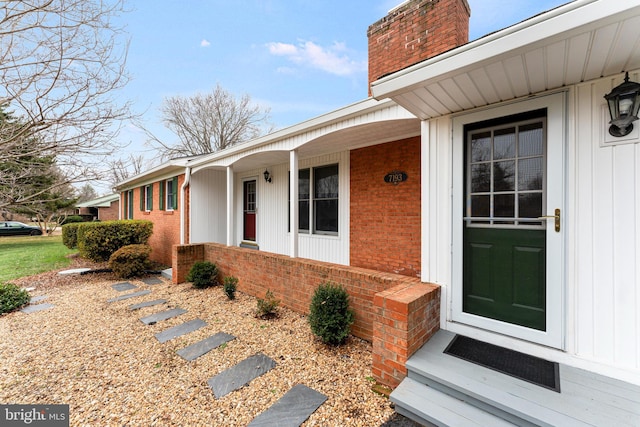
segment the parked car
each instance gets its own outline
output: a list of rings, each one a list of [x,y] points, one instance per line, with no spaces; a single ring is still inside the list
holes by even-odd
[[[32,226],[16,221],[0,221],[0,236],[30,235],[33,236],[38,235],[42,235],[42,230],[38,227]]]

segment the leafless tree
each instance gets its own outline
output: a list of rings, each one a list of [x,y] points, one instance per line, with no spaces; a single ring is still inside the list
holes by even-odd
[[[24,159],[46,156],[53,158],[65,177],[57,186],[95,179],[98,169],[93,167],[118,148],[115,143],[122,121],[131,118],[129,104],[116,102],[114,93],[128,82],[125,66],[128,42],[122,29],[114,25],[112,20],[123,12],[123,0],[21,0],[0,2],[0,106],[15,118],[0,124],[0,164],[22,163],[19,171],[23,183],[32,174],[39,175],[38,165],[25,164]],[[46,188],[22,194],[10,185],[16,176],[0,172],[0,207],[23,205],[50,191]]]
[[[164,125],[177,135],[179,142],[175,145],[162,141],[146,130],[152,144],[161,150],[163,159],[212,153],[270,132],[274,129],[269,122],[270,118],[270,110],[252,103],[250,96],[246,94],[238,98],[218,85],[212,92],[188,97],[180,96],[165,98],[161,110],[162,118]]]
[[[117,184],[131,177],[141,173],[151,164],[145,159],[144,155],[137,155],[131,154],[126,158],[113,160],[108,163],[109,170],[107,179],[112,188]]]

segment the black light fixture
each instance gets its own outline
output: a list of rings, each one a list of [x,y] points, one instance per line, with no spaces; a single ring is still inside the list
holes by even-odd
[[[607,100],[611,118],[609,132],[613,137],[620,137],[628,135],[633,129],[633,121],[638,120],[638,112],[640,108],[640,84],[635,82],[629,81],[629,75],[626,71],[625,79],[623,83],[616,87],[608,94],[603,97]]]
[[[271,183],[272,181],[271,175],[267,169],[266,168],[263,174],[264,178],[266,182]]]

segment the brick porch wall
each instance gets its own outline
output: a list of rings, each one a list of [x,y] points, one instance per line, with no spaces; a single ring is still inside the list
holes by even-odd
[[[221,277],[229,275],[239,278],[238,290],[256,297],[264,297],[267,290],[271,290],[282,305],[300,313],[307,314],[314,290],[319,284],[328,281],[343,285],[350,296],[350,303],[355,312],[355,321],[351,331],[353,335],[373,342],[373,374],[379,382],[394,388],[406,375],[405,361],[436,332],[439,326],[440,287],[436,285],[421,283],[417,278],[299,258],[212,243],[173,246],[173,283],[183,283],[190,269],[195,261],[207,260],[217,264]]]

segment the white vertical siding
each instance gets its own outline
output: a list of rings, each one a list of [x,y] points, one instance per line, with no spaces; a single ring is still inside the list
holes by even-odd
[[[190,243],[209,242],[226,243],[226,175],[225,171],[209,169],[204,169],[192,175],[191,179],[190,196]]]
[[[575,92],[575,128],[574,165],[575,175],[570,178],[575,216],[568,219],[572,238],[569,260],[573,267],[569,273],[569,286],[573,287],[575,299],[570,301],[576,314],[575,331],[575,350],[580,356],[618,367],[640,369],[640,275],[638,269],[640,253],[640,140],[619,144],[602,144],[603,138],[611,139],[604,134],[608,128],[607,117],[603,112],[604,102],[603,96],[622,80],[602,79],[577,86]],[[636,81],[638,76],[631,76]]]
[[[264,169],[256,169],[236,174],[235,197],[236,227],[236,244],[241,243],[243,236],[243,217],[242,213],[243,191],[243,181],[249,179],[257,179],[257,201],[258,205],[257,220],[257,233],[256,242],[261,250],[285,255],[289,254],[288,209],[288,181],[289,165],[285,163],[267,167],[272,177],[272,183],[265,182],[263,175]],[[316,166],[339,163],[339,231],[338,236],[299,234],[299,257],[347,265],[349,262],[349,151],[305,159],[298,162],[301,169]]]

